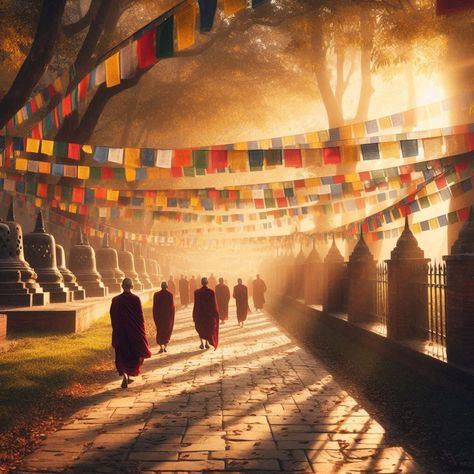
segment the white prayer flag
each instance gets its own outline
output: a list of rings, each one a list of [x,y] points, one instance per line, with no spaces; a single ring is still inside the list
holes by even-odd
[[[156,162],[156,166],[163,168],[171,168],[172,164],[172,150],[158,150],[157,155]]]
[[[136,43],[135,41],[123,47],[119,52],[120,54],[120,65],[121,79],[126,79],[134,77],[137,65]]]
[[[123,156],[124,152],[123,148],[109,148],[108,159],[109,162],[117,163],[119,164],[123,164],[123,160],[124,160]]]

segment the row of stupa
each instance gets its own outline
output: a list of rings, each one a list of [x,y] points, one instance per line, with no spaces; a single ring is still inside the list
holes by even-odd
[[[109,246],[109,235],[105,233],[102,247],[94,251],[79,226],[77,241],[71,248],[67,268],[64,248],[55,242],[54,236],[46,232],[41,209],[38,213],[34,231],[23,236],[22,227],[15,219],[14,210],[12,202],[5,220],[0,220],[0,307],[48,305],[50,303],[66,303],[92,297],[104,297],[109,294],[120,292],[122,279],[127,276],[133,280],[135,290],[139,291],[157,287],[160,283],[160,268],[156,260],[134,255],[125,249],[125,241],[120,252]]]

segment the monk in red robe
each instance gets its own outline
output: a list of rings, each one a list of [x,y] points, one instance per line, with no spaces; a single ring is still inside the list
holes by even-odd
[[[160,347],[159,353],[167,352],[167,346],[170,340],[173,329],[175,316],[175,310],[173,294],[167,289],[169,287],[165,281],[161,283],[161,291],[155,293],[153,297],[153,316],[157,331],[156,340]]]
[[[180,299],[180,304],[186,308],[189,303],[189,283],[186,276],[181,275],[181,277],[178,283]]]
[[[208,280],[208,287],[212,290],[214,291],[217,284],[217,281],[212,272]]]
[[[230,291],[228,286],[224,284],[224,279],[219,277],[219,282],[216,286],[215,291],[220,321],[223,323],[228,319],[228,308],[230,297]]]
[[[167,284],[168,284],[168,289],[171,293],[175,294],[176,292],[176,286],[172,275],[170,275],[170,277]]]
[[[208,348],[211,344],[216,350],[218,345],[219,321],[219,316],[214,291],[207,287],[209,282],[205,276],[201,280],[202,287],[196,290],[194,294],[193,320],[201,342],[200,349]]]
[[[247,315],[250,310],[248,304],[248,291],[246,286],[242,284],[242,278],[238,278],[238,283],[233,289],[233,297],[236,301],[236,306],[238,323],[240,327],[244,327],[244,322],[247,318]]]
[[[254,306],[256,310],[262,310],[265,303],[265,299],[264,294],[267,289],[265,282],[260,278],[260,275],[256,274],[256,280],[253,281],[253,298]]]
[[[123,293],[114,297],[110,308],[110,312],[112,328],[112,345],[115,350],[115,362],[118,373],[123,376],[122,384],[122,388],[127,388],[129,383],[133,381],[129,376],[137,376],[140,372],[140,367],[143,363],[145,358],[151,357],[151,353],[149,347],[145,331],[143,311],[140,298],[132,293],[133,284],[131,278],[125,278],[122,283]]]
[[[189,300],[190,302],[194,302],[194,293],[197,288],[197,280],[193,274],[189,281]]]

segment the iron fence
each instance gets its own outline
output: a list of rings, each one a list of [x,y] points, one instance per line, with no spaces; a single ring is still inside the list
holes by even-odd
[[[446,291],[446,267],[445,263],[439,264],[435,262],[428,265],[428,277],[427,281],[428,303],[428,334],[430,343],[436,357],[442,358],[446,358],[446,299],[445,295]]]
[[[372,305],[370,317],[371,322],[375,323],[375,330],[380,333],[386,333],[387,324],[388,302],[388,272],[386,263],[382,262],[377,264],[373,279],[369,280],[369,283],[372,287]]]

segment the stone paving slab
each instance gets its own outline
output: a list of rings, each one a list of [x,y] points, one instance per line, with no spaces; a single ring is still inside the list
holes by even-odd
[[[108,384],[90,397],[90,403],[67,420],[61,429],[49,435],[35,452],[28,457],[17,472],[115,473],[200,472],[253,473],[284,472],[349,473],[415,473],[423,471],[401,447],[389,444],[383,427],[362,406],[334,381],[332,376],[318,359],[295,343],[276,326],[270,316],[262,313],[251,314],[243,331],[232,319],[222,326],[219,350],[198,350],[199,342],[192,323],[191,309],[177,311],[174,335],[168,353],[160,354],[153,347],[153,357],[146,361],[143,372],[127,390],[120,389],[120,379]]]

